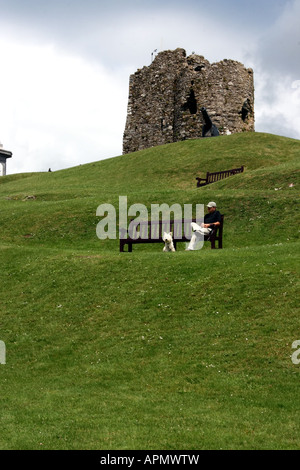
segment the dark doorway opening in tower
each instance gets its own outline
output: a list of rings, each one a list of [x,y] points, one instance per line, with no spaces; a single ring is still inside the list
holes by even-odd
[[[241,116],[243,121],[245,122],[247,119],[249,115],[252,111],[250,101],[248,98],[243,104],[241,112]]]
[[[190,92],[187,101],[182,107],[183,111],[185,111],[189,110],[191,114],[196,114],[197,112],[197,100],[196,100],[194,91],[191,87]]]

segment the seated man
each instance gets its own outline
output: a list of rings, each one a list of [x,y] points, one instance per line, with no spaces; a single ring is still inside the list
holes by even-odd
[[[216,208],[216,202],[210,202],[207,204],[208,212],[204,217],[204,223],[201,224],[201,226],[196,223],[192,222],[191,225],[194,232],[192,236],[188,247],[186,251],[192,251],[196,249],[196,245],[197,243],[203,235],[209,235],[213,228],[220,225],[221,221],[221,216],[220,212]]]

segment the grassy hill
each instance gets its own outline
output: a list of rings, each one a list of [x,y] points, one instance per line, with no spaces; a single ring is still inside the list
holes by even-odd
[[[267,134],[245,133],[211,139],[192,140],[163,146],[55,172],[10,175],[0,179],[0,236],[1,258],[0,339],[6,344],[6,365],[0,365],[1,400],[0,449],[297,449],[300,444],[298,392],[300,366],[292,362],[292,343],[300,338],[298,307],[299,246],[297,217],[300,141]],[[119,252],[118,240],[99,240],[96,235],[98,205],[111,202],[117,209],[119,197],[127,195],[129,204],[144,203],[150,211],[151,203],[205,203],[214,199],[225,216],[223,250],[210,250],[208,245],[196,252],[185,252],[183,243],[176,253],[163,253],[159,245],[137,245],[131,254]],[[196,188],[196,176],[242,165],[246,168],[244,173],[202,188]]]

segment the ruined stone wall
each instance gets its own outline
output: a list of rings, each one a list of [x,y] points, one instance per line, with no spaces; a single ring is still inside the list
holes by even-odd
[[[254,94],[253,73],[252,69],[246,69],[243,64],[232,60],[224,60],[217,63],[211,64],[202,56],[194,54],[186,58],[185,49],[177,49],[173,51],[165,51],[158,54],[150,66],[141,68],[134,74],[130,76],[127,119],[123,139],[123,154],[154,146],[194,138],[202,137],[203,118],[200,108],[205,107],[212,121],[218,128],[220,134],[232,133],[246,131],[254,131]]]

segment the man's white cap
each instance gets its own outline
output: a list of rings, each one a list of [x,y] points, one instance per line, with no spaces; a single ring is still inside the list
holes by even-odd
[[[207,205],[207,207],[211,208],[212,207],[216,207],[216,203],[214,202],[209,202]]]

